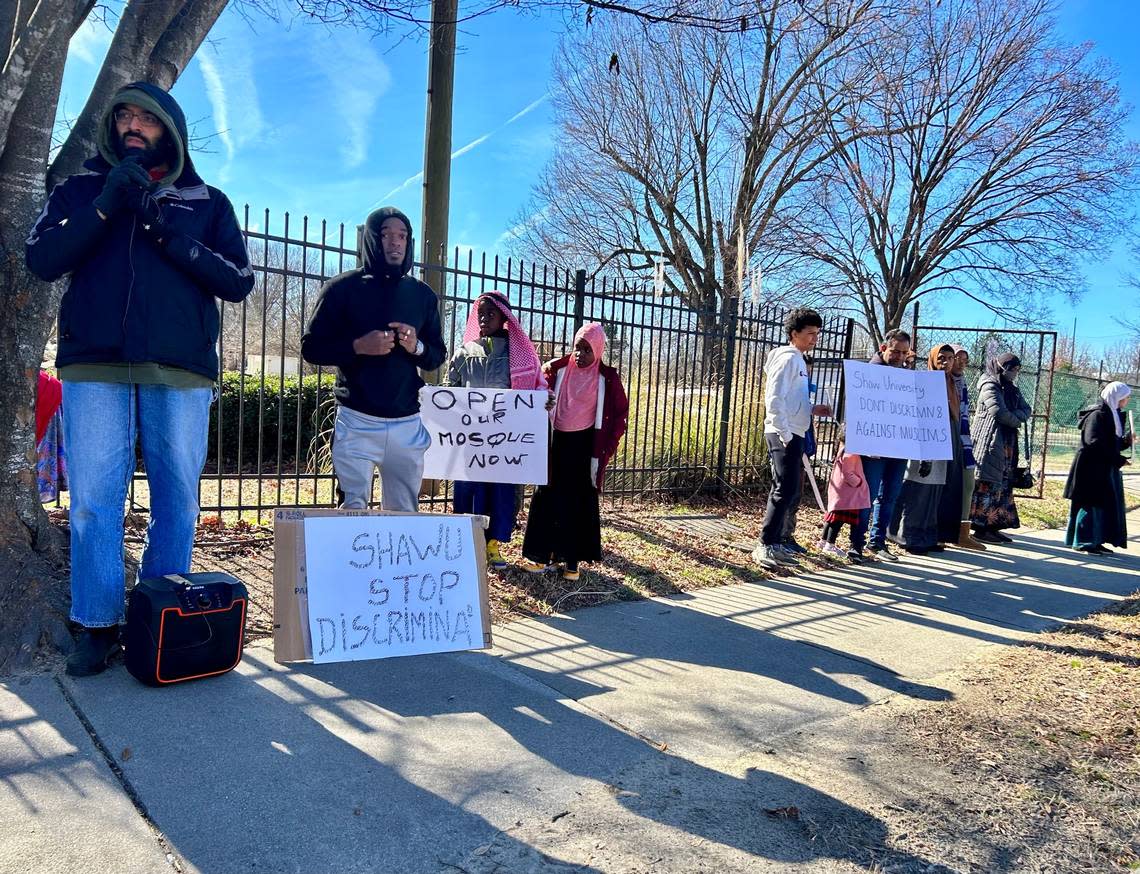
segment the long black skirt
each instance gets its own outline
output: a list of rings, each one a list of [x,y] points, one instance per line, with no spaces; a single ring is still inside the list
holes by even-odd
[[[938,511],[943,488],[943,484],[930,484],[917,481],[906,480],[895,508],[894,516],[887,535],[891,541],[909,550],[928,550],[938,543],[939,520]]]
[[[600,519],[598,493],[591,481],[590,463],[593,455],[594,428],[572,432],[554,431],[551,448],[549,485],[537,487],[531,502],[523,544],[523,553],[526,558],[539,563],[562,562],[573,565],[582,562],[599,561],[601,557]]]

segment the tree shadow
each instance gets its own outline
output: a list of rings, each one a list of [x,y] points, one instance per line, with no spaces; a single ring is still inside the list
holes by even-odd
[[[353,698],[409,719],[453,717],[476,713],[492,721],[522,747],[564,773],[591,781],[593,792],[580,792],[561,814],[576,827],[596,832],[598,840],[632,831],[649,844],[637,846],[637,855],[669,858],[672,870],[699,870],[709,863],[702,849],[693,850],[692,836],[758,857],[791,864],[826,857],[866,865],[887,860],[892,864],[927,870],[931,861],[888,847],[889,829],[880,819],[807,784],[766,769],[749,768],[740,776],[702,765],[622,729],[594,713],[560,698],[550,687],[529,682],[526,675],[484,654],[466,654],[391,660],[386,670],[381,664],[296,665],[295,672],[320,679]],[[455,694],[415,694],[443,676]],[[606,809],[614,801],[635,820],[625,821]],[[495,696],[485,695],[489,674],[502,684]],[[842,833],[837,840],[818,840],[824,823],[829,834]],[[645,829],[646,822],[669,827],[663,830]]]
[[[420,745],[414,758],[405,752],[417,743],[417,725],[378,711],[371,695],[352,696],[324,682],[306,683],[300,674],[272,666],[265,648],[252,648],[239,671],[205,681],[161,689],[143,688],[122,669],[82,681],[67,681],[68,688],[113,755],[123,751],[119,765],[156,826],[180,857],[205,874],[272,872],[411,874],[476,870],[464,860],[491,843],[530,866],[545,865],[544,870],[602,874],[596,867],[563,863],[509,836],[519,806],[502,793],[503,780],[520,778],[493,762],[480,763],[478,752],[465,744],[462,732],[437,731],[430,750]],[[434,660],[407,695],[422,696],[426,687],[458,690],[458,683],[439,680],[440,663]],[[369,682],[382,687],[391,665],[374,661],[341,667],[369,677]],[[463,784],[453,764],[460,759],[472,759],[477,778]]]

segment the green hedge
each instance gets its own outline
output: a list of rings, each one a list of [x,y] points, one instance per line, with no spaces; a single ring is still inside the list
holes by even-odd
[[[321,431],[331,429],[334,406],[332,391],[335,380],[334,374],[312,375],[301,378],[293,376],[266,376],[263,383],[260,376],[226,371],[221,378],[220,404],[213,405],[211,412],[207,464],[207,471],[216,472],[219,452],[218,429],[219,406],[222,425],[221,452],[223,473],[257,470],[259,445],[261,468],[276,468],[278,461],[278,436],[281,435],[281,465],[290,469],[297,465],[298,429],[300,452],[299,467],[304,470],[310,460],[313,440]],[[241,432],[241,455],[239,459],[239,432]],[[259,412],[262,425],[259,437]]]

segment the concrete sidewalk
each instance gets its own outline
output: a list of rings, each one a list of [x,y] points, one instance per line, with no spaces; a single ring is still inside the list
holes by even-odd
[[[279,666],[266,644],[251,646],[239,670],[222,678],[161,690],[142,688],[120,667],[90,680],[23,677],[0,688],[0,871],[340,872],[711,871],[858,870],[855,850],[807,843],[792,827],[757,812],[790,805],[874,840],[883,837],[883,823],[798,779],[763,766],[765,753],[782,736],[897,694],[936,701],[947,696],[936,678],[987,645],[1012,643],[1140,588],[1140,560],[1134,557],[1087,558],[1062,548],[1060,532],[1035,532],[983,554],[952,551],[919,560],[845,568],[592,609],[495,628],[495,651],[323,666]],[[901,858],[897,870],[926,871],[933,860]]]

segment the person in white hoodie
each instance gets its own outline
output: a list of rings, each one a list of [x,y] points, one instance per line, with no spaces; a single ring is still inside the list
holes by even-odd
[[[815,347],[822,325],[822,318],[815,310],[797,307],[788,314],[784,325],[790,345],[780,347],[769,354],[766,364],[764,433],[772,475],[772,483],[760,540],[752,553],[753,561],[766,568],[797,564],[795,557],[781,546],[785,517],[798,498],[803,480],[804,437],[810,427],[812,414],[829,415],[832,411],[825,405],[812,406],[808,370],[804,354]]]

